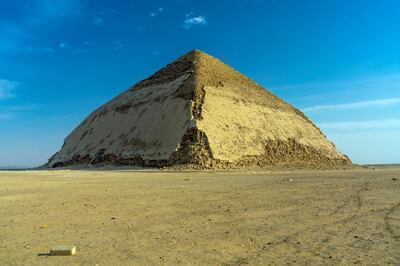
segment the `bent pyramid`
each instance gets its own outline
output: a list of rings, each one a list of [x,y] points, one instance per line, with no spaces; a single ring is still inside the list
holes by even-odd
[[[152,166],[195,165],[201,168],[284,165],[330,166],[350,164],[349,158],[337,151],[334,145],[323,134],[303,113],[266,90],[256,83],[217,59],[198,50],[193,50],[116,97],[92,113],[66,138],[61,150],[49,159],[48,167],[58,167],[74,165],[105,164]]]

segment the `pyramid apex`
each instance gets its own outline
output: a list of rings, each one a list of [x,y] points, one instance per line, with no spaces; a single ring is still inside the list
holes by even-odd
[[[192,50],[187,53],[189,54],[207,54],[203,51],[198,49],[192,49]]]
[[[180,57],[180,59],[190,59],[188,60],[193,61],[199,58],[206,57],[213,57],[211,56],[205,52],[201,50],[197,49],[193,49],[188,52]]]

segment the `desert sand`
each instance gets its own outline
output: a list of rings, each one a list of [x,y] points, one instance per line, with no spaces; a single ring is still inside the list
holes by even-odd
[[[0,171],[0,265],[191,265],[195,264],[230,265],[348,265],[352,264],[369,265],[400,265],[400,168],[392,166],[385,168],[338,170],[325,171],[269,172],[265,171],[221,172],[212,171],[194,172],[144,171],[80,171],[76,170],[44,171]],[[77,245],[77,257],[50,257],[37,255],[47,252],[50,247],[60,245]]]

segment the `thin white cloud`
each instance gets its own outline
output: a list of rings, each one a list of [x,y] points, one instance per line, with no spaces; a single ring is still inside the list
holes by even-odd
[[[24,30],[22,26],[5,20],[0,20],[0,51],[13,52],[25,52],[26,48],[26,43],[23,41],[28,38],[29,34]]]
[[[389,98],[385,99],[381,99],[365,101],[349,103],[341,104],[324,105],[320,105],[304,108],[302,110],[309,113],[314,112],[326,110],[348,110],[366,108],[370,107],[389,106],[400,104],[400,98]]]
[[[27,32],[25,32],[22,25],[12,24],[4,21],[0,21],[0,52],[4,53],[34,53],[38,54],[55,52],[52,48],[44,46],[39,47],[30,45],[29,41],[31,37]]]
[[[107,9],[99,12],[98,14],[102,16],[105,15],[109,14],[114,15],[118,14],[119,13],[116,9],[110,8],[111,9]]]
[[[207,24],[208,23],[206,17],[200,15],[195,17],[193,13],[188,13],[184,16],[186,17],[183,23],[183,26],[181,26],[185,29],[189,29],[193,26],[196,25],[203,26]]]
[[[95,26],[99,26],[103,25],[104,21],[102,18],[95,17],[94,19],[93,17],[92,24]]]
[[[70,47],[70,45],[69,44],[65,42],[61,42],[59,46],[60,48],[65,49],[71,48]]]
[[[32,46],[30,43],[31,36],[27,30],[24,28],[28,27],[22,23],[12,23],[8,21],[0,21],[0,51],[10,53],[28,53],[39,54],[52,53],[56,51],[52,48],[45,45],[47,44],[42,45]]]
[[[121,41],[122,40],[118,40],[114,42],[114,50],[118,50],[122,48],[124,46]]]
[[[348,99],[352,98],[354,99],[358,98],[362,95],[377,95],[378,92],[381,99],[389,98],[400,97],[400,72],[394,72],[390,73],[385,73],[370,75],[367,77],[362,77],[346,80],[337,80],[321,82],[314,82],[283,85],[276,85],[272,86],[275,93],[283,93],[288,90],[292,92],[287,100],[294,101],[301,103],[301,101],[308,101],[321,102],[321,100],[334,99]]]
[[[9,119],[13,116],[12,114],[4,113],[0,113],[0,121],[4,120]]]
[[[400,129],[400,119],[384,119],[380,120],[376,120],[360,121],[336,122],[322,123],[318,123],[318,126],[322,128],[322,129],[337,130],[361,130],[384,129]]]
[[[72,16],[80,14],[83,7],[82,1],[80,0],[37,0],[36,3],[36,9],[41,16],[50,18],[55,17],[63,17]]]
[[[18,105],[0,105],[0,121],[8,120],[19,116],[22,114],[30,113],[33,111],[40,109],[41,107],[40,105],[32,104],[26,104],[20,105],[16,104]]]
[[[14,97],[14,96],[13,92],[17,85],[17,82],[9,81],[11,80],[0,79],[0,99],[5,99]]]
[[[357,90],[373,90],[385,88],[394,89],[400,89],[400,73],[384,73],[362,78],[362,77],[349,80],[337,80],[322,82],[314,82],[295,84],[291,84],[279,86],[274,86],[277,91],[293,90],[306,92],[307,91],[312,91],[319,90],[317,91],[348,90],[354,91]]]
[[[97,44],[95,42],[83,41],[82,44],[86,46],[94,46]]]
[[[23,105],[0,105],[0,109],[2,110],[6,110],[7,112],[24,111],[28,111],[37,110],[41,108],[41,106],[36,104],[27,104]]]
[[[164,8],[161,7],[157,9],[156,10],[149,13],[150,18],[151,17],[155,17],[158,16],[162,11],[163,13]]]
[[[82,54],[89,53],[93,51],[91,48],[79,48],[74,50],[70,53],[75,55],[79,54]]]
[[[56,51],[52,48],[50,47],[46,47],[42,49],[42,52],[47,53],[53,53]]]
[[[13,22],[9,20],[0,20],[0,52],[21,53],[31,52],[35,53],[48,52],[43,50],[42,47],[35,47],[30,45],[31,40],[35,38],[34,34],[32,34],[32,29],[45,26],[48,28],[54,28],[55,23],[51,21],[55,19],[62,19],[68,17],[79,15],[81,14],[84,6],[83,3],[86,1],[78,0],[35,0],[26,2],[24,8],[30,12],[22,19],[18,19]]]

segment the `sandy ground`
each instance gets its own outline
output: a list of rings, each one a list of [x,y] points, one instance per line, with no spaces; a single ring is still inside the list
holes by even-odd
[[[400,167],[370,170],[275,172],[167,172],[79,171],[0,171],[0,265],[153,265],[157,264],[268,265],[400,265]],[[57,257],[37,256],[55,245],[77,245],[78,252],[76,257]],[[293,181],[283,181],[287,177]]]

